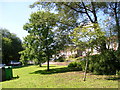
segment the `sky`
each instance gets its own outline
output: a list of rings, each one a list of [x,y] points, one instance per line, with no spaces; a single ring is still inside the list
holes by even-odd
[[[29,8],[29,5],[33,4],[36,0],[0,0],[0,28],[4,28],[8,29],[11,33],[15,33],[23,42],[23,37],[27,36],[28,32],[27,34],[27,31],[23,30],[23,26],[26,22],[27,23],[31,13],[37,11],[37,8],[32,8],[34,9]],[[102,16],[101,12],[100,15],[100,17],[101,15],[103,19],[105,16]]]
[[[17,1],[13,0],[7,0],[9,1],[5,0],[0,0],[0,28],[4,28],[10,31],[10,32],[16,34],[23,42],[23,37],[27,36],[28,32],[27,34],[27,31],[23,30],[23,26],[26,22],[27,23],[31,13],[37,11],[37,8],[32,9],[28,7],[30,6],[29,5],[33,4],[35,1],[36,0],[27,0],[29,1],[23,0],[25,1],[21,0],[15,0]]]

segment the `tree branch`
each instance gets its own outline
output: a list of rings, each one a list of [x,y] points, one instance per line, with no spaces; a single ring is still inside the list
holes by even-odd
[[[93,13],[93,11],[87,8],[85,9]],[[76,5],[80,6],[78,7],[84,9],[84,7],[82,7],[78,4]]]
[[[97,23],[97,18],[95,9],[94,4],[94,2],[91,2],[92,7],[93,11],[94,18],[94,22]]]
[[[84,3],[82,1],[83,6],[85,10],[85,12],[92,23],[94,23],[94,22],[90,16],[87,11],[87,9]]]
[[[63,4],[66,6],[77,12],[81,13],[85,13],[87,12],[80,11],[79,9],[79,11],[72,7],[66,4]]]

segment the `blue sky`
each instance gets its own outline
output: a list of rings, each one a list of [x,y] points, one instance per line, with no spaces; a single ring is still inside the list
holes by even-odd
[[[14,0],[10,2],[9,2],[5,0],[6,1],[1,0],[0,3],[0,28],[4,28],[8,29],[11,33],[15,33],[22,41],[24,36],[25,37],[28,33],[26,32],[28,31],[23,30],[23,26],[27,21],[28,23],[28,19],[31,13],[37,11],[37,8],[32,9],[28,7],[30,6],[29,5],[33,4],[35,1],[36,0],[30,0],[29,2],[27,1],[28,2],[21,1],[13,2],[16,0]]]
[[[28,31],[23,30],[23,25],[28,22],[28,19],[31,13],[37,11],[37,8],[32,9],[28,7],[30,6],[29,5],[33,4],[36,0],[0,0],[0,28],[4,28],[8,29],[11,33],[15,33],[22,41],[24,36],[25,37],[28,33],[26,32]],[[101,12],[100,15],[102,18],[102,20],[105,16],[104,14],[103,17]],[[100,19],[99,17],[98,19]]]

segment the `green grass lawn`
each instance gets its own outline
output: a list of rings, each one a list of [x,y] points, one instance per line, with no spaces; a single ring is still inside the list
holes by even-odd
[[[46,70],[46,66],[41,67],[33,65],[29,66],[19,68],[15,68],[13,69],[13,73],[14,79],[12,80],[5,81],[1,82],[2,84],[2,88],[118,88],[118,80],[108,80],[104,78],[108,76],[96,75],[87,74],[87,80],[85,81],[83,81],[83,72],[81,71],[69,71],[69,69],[65,66],[61,66],[51,65],[50,67],[51,71],[47,72]],[[15,78],[18,74],[19,78]]]

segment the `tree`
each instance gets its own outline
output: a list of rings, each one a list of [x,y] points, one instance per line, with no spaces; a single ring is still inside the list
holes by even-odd
[[[11,60],[15,60],[18,61],[20,56],[18,53],[19,51],[23,50],[22,46],[21,43],[22,45],[21,41],[15,34],[11,33],[6,29],[1,29],[2,35],[2,62],[6,64],[7,66]]]
[[[104,18],[99,15],[100,12],[104,12],[103,11],[106,7],[108,11],[111,11],[107,6],[106,2],[94,2],[90,1],[92,2],[51,2],[53,3],[49,2],[36,2],[32,5],[30,6],[32,7],[39,6],[43,8],[48,10],[48,8],[53,10],[54,8],[58,14],[59,12],[60,17],[61,17],[60,19],[64,21],[64,20],[68,22],[64,23],[61,24],[65,26],[66,26],[67,29],[66,30],[71,32],[68,33],[70,33],[74,32],[74,28],[78,27],[82,22],[83,24],[83,26],[89,22],[94,23],[92,24],[97,24],[98,26],[98,27],[102,27],[104,25],[102,21],[102,24],[100,19],[104,20]],[[93,42],[92,43],[96,44],[94,45],[97,49],[98,51],[102,52],[106,51],[107,47],[106,49],[106,35],[104,35],[102,36],[100,38],[100,36],[91,41]],[[93,27],[96,31],[97,29],[97,27]],[[114,7],[114,14],[116,9]],[[71,23],[75,25],[73,27],[71,24]],[[114,15],[118,17],[119,12],[117,15]],[[73,28],[69,28],[70,25]],[[78,32],[81,32],[81,29],[79,29],[80,31]],[[116,4],[114,5],[119,5],[120,4]],[[116,10],[119,11],[119,8]],[[108,28],[105,30],[108,31]],[[117,21],[118,23],[118,19],[116,19]],[[80,42],[79,38],[78,41]],[[70,38],[72,38],[71,35]],[[119,6],[115,6],[117,7]],[[73,19],[75,20],[72,20]]]
[[[87,56],[85,69],[83,81],[84,80],[85,82],[86,78],[86,74],[89,60],[90,53],[91,54],[93,51],[94,48],[95,50],[96,42],[94,42],[95,40],[103,36],[104,36],[104,32],[102,32],[98,24],[96,24],[92,23],[84,26],[80,26],[74,29],[73,33],[70,35],[74,37],[73,38],[72,40],[75,45],[80,46],[80,49],[82,45],[82,51],[83,49],[86,53],[86,57]]]
[[[46,56],[45,55],[41,48],[39,47],[41,47],[39,41],[38,37],[36,37],[32,35],[27,35],[24,39],[23,46],[24,50],[18,53],[22,54],[21,55],[20,60],[21,58],[21,63],[22,61],[23,65],[26,65],[28,61],[34,61],[37,65],[38,63],[41,68],[43,66],[41,64],[44,62],[45,62],[45,57],[44,59],[42,58]]]
[[[74,28],[75,28],[79,25],[81,24],[79,23],[87,23],[89,22],[99,24],[98,16],[97,15],[100,11],[106,7],[106,3],[102,2],[92,2],[94,1],[88,2],[38,2],[40,1],[36,2],[32,5],[31,4],[31,8],[36,7],[34,6],[38,6],[39,8],[39,6],[48,10],[55,9],[59,14],[62,20],[65,21],[66,19],[66,23],[64,23],[68,29],[67,30],[72,32],[74,30],[70,30]],[[104,51],[106,48],[106,44],[104,38],[103,41],[101,44],[102,44],[99,51],[102,50],[100,51]],[[70,22],[71,24],[72,22],[73,26],[71,29],[69,29],[69,26],[71,26]],[[72,20],[73,19],[75,20]]]
[[[111,18],[113,25],[113,27],[114,25],[116,30],[115,31],[117,32],[118,42],[118,50],[120,50],[120,21],[119,23],[120,17],[119,15],[120,7],[119,8],[120,4],[119,2],[106,2],[107,7],[105,8],[104,9],[104,13],[109,15],[112,19]],[[114,21],[113,19],[114,17]]]
[[[27,43],[30,44],[28,43],[33,43],[29,46],[32,46],[30,47],[34,49],[33,50],[36,52],[37,49],[40,54],[35,54],[37,58],[41,58],[38,56],[41,55],[41,52],[39,52],[40,50],[46,55],[47,63],[47,69],[49,72],[49,62],[51,57],[54,53],[54,50],[56,49],[54,49],[56,46],[55,33],[54,35],[55,28],[57,25],[58,17],[57,19],[57,14],[51,13],[50,12],[38,11],[39,12],[32,13],[30,16],[29,23],[26,23],[23,28],[24,28],[24,30],[28,31],[29,34],[33,36],[34,39],[31,42],[30,38],[26,38],[29,39]],[[27,47],[28,48],[30,49],[31,48]],[[32,45],[33,44],[35,45]]]

